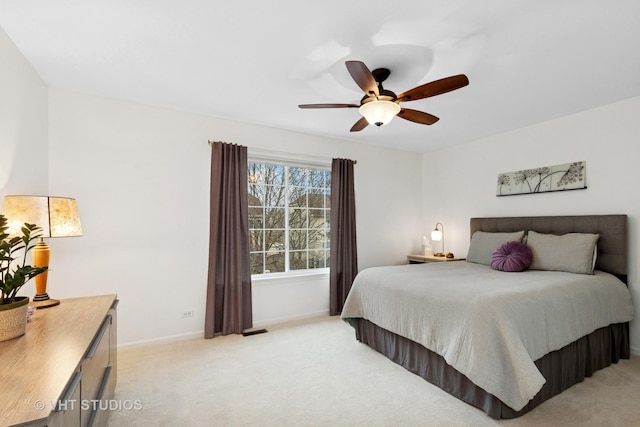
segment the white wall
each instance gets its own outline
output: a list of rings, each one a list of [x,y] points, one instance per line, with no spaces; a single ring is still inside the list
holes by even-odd
[[[415,244],[415,234],[420,225],[421,158],[411,153],[383,149],[214,118],[104,99],[58,90],[49,90],[50,191],[77,198],[84,231],[84,237],[52,241],[52,257],[49,289],[57,298],[117,292],[119,299],[119,336],[121,345],[193,334],[201,335],[203,329],[208,243],[210,140],[221,140],[257,148],[329,158],[340,157],[355,159],[359,258],[360,268],[383,264],[402,263]],[[259,281],[254,284],[254,324],[259,325],[328,312],[328,275],[284,280]],[[194,318],[180,319],[180,312],[194,309]]]
[[[47,120],[47,104],[48,88],[0,27],[0,90],[0,197],[9,194],[33,194],[46,193],[48,180],[48,143]]]
[[[0,210],[5,195],[14,194],[46,194],[48,187],[48,152],[47,105],[48,90],[46,86],[8,37],[0,27]],[[33,281],[22,287],[21,295],[32,296],[35,292]]]
[[[640,98],[637,97],[599,108],[444,150],[423,155],[423,207],[428,226],[434,227],[436,220],[445,223],[447,249],[462,257],[467,253],[469,238],[469,218],[478,216],[614,214],[627,214],[629,233],[629,286],[636,305],[640,299],[640,278],[637,273],[640,256],[638,249],[638,224],[640,210],[638,162],[640,158]],[[586,160],[587,189],[564,192],[503,197],[496,197],[497,177],[499,173],[572,162]],[[634,353],[640,354],[640,330],[633,321],[631,327],[631,343]],[[437,181],[438,185],[433,185],[434,177],[447,177]]]

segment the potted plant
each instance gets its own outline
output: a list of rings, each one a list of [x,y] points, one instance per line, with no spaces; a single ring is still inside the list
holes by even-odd
[[[18,291],[32,278],[46,271],[48,267],[35,267],[27,264],[27,255],[34,245],[34,241],[41,236],[41,228],[33,224],[24,223],[18,236],[10,236],[8,220],[4,215],[0,215],[0,342],[20,336],[25,333],[29,298],[17,295]]]

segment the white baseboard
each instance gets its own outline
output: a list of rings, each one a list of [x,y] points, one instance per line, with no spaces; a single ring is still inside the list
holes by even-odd
[[[188,340],[201,338],[204,339],[204,330],[200,330],[183,334],[161,337],[145,340],[121,344],[116,347],[122,350],[143,347],[166,344]],[[327,316],[329,315],[329,310],[320,310],[322,311],[301,314],[297,315],[271,319],[254,322],[253,329],[258,328],[262,328],[273,325],[299,320],[311,319],[311,318]]]
[[[151,346],[171,343],[199,338],[204,338],[204,329],[199,331],[186,333],[177,335],[162,337],[139,341],[121,344],[118,345],[117,348],[122,350],[127,349]]]

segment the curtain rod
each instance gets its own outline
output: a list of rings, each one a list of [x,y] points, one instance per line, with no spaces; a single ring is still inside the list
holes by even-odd
[[[253,155],[260,156],[260,155],[288,157],[293,156],[304,156],[304,158],[321,162],[327,162],[331,160],[331,159],[323,157],[297,153],[280,151],[264,149],[257,148],[247,147],[249,151],[251,151]],[[207,144],[211,146],[215,142],[226,143],[223,141],[213,141],[209,140]],[[357,164],[357,160],[353,160],[354,165]]]

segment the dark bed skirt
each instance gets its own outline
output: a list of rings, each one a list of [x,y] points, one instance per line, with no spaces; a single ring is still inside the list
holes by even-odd
[[[630,355],[628,323],[610,325],[600,329],[574,342],[535,361],[536,365],[547,381],[535,397],[521,410],[515,411],[497,398],[476,385],[465,376],[447,364],[443,357],[408,339],[381,328],[365,319],[346,319],[356,329],[356,338],[400,365],[461,400],[483,410],[492,418],[515,418],[524,414],[555,395],[590,376],[596,371],[617,362],[621,358],[628,359]]]

